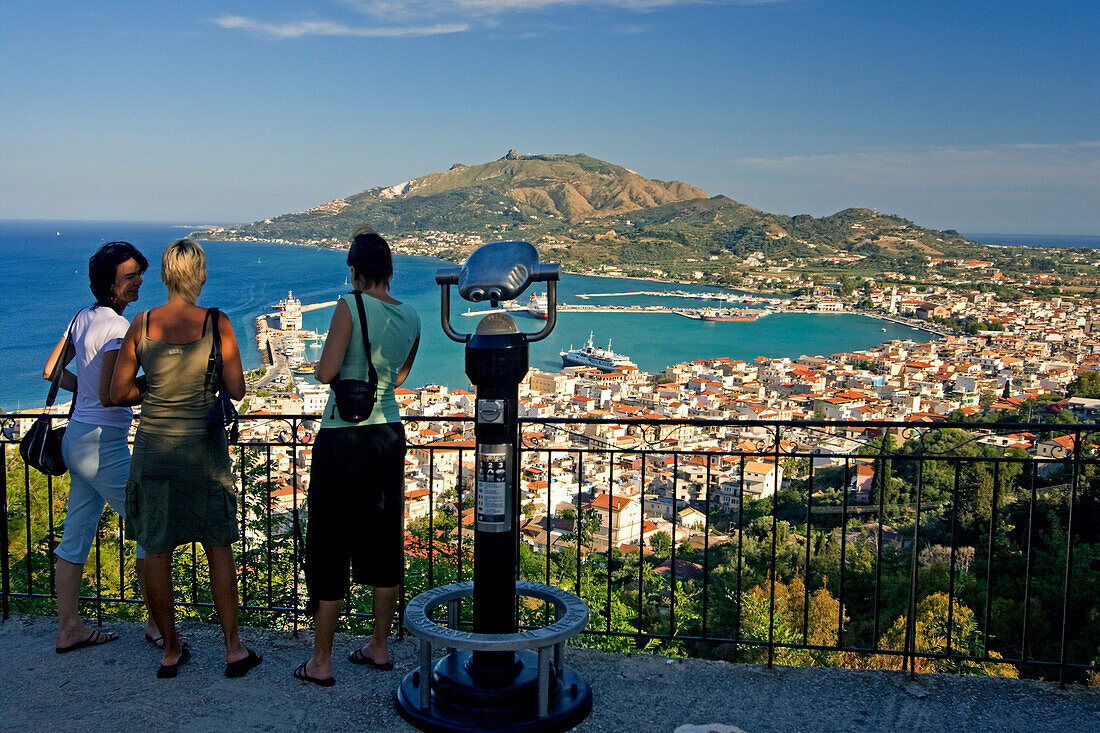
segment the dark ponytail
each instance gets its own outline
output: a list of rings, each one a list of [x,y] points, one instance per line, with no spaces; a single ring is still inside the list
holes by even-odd
[[[352,236],[351,243],[347,258],[347,264],[355,269],[356,275],[368,287],[388,283],[393,275],[392,253],[386,240],[369,227],[364,225],[356,229]]]

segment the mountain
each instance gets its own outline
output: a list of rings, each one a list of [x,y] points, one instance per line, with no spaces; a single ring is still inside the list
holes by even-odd
[[[390,187],[377,187],[303,211],[237,227],[208,229],[195,234],[212,239],[252,239],[339,243],[360,223],[367,222],[390,237],[418,236],[430,231],[481,236],[483,240],[526,239],[564,264],[664,265],[702,258],[735,262],[758,252],[772,259],[866,259],[877,265],[923,261],[928,257],[974,257],[984,248],[951,231],[926,230],[903,218],[854,207],[820,219],[805,214],[792,217],[768,213],[723,196],[713,196],[685,182],[648,179],[629,169],[584,155],[522,155],[513,150],[499,160],[471,166],[461,164]],[[450,253],[460,257],[468,248],[457,247]]]

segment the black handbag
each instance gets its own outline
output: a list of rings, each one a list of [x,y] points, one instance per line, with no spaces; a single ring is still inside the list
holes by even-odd
[[[361,328],[361,333],[368,366],[368,380],[350,379],[342,379],[338,373],[330,385],[335,398],[334,414],[337,410],[341,420],[351,423],[362,422],[370,417],[376,400],[378,378],[371,356],[371,349],[367,331],[367,321],[361,293],[354,291]],[[335,419],[335,414],[330,415]]]
[[[238,413],[225,387],[222,371],[223,367],[219,322],[220,314],[218,308],[208,308],[207,315],[211,322],[212,334],[212,346],[206,374],[206,388],[215,393],[215,401],[207,417],[207,431],[212,434],[220,429],[225,431],[228,443],[235,444],[239,441],[239,420]]]
[[[52,419],[46,415],[37,419],[20,441],[19,452],[25,463],[45,474],[53,476],[63,475],[67,470],[62,453],[62,441],[66,426],[52,427]],[[55,401],[65,367],[63,361],[71,343],[73,326],[76,319],[75,315],[67,332],[66,340],[52,374],[45,410],[49,411]],[[71,418],[75,407],[76,395],[74,390],[74,396],[71,402],[68,417]]]

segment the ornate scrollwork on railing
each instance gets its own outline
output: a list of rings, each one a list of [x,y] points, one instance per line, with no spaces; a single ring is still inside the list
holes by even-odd
[[[1078,438],[1074,438],[1070,445],[1054,440],[1050,441],[1049,449],[1049,457],[1056,461],[1063,461],[1074,456]]]
[[[922,434],[922,428],[915,425],[906,425],[899,430],[899,437],[905,442],[916,439],[919,440]]]
[[[947,428],[936,425],[931,425],[926,428],[911,426],[902,429],[902,436],[909,440],[915,437],[920,445],[922,454],[931,456],[954,457],[957,451],[964,446],[978,441],[986,435],[983,431],[966,439],[953,444],[946,448],[936,449],[930,442],[933,437],[945,434],[946,430],[956,428]]]
[[[637,424],[628,426],[627,434],[638,438],[639,442],[652,449],[661,448],[662,444],[674,438],[679,439],[681,434],[688,426],[681,424],[663,424],[656,422],[648,424]]]

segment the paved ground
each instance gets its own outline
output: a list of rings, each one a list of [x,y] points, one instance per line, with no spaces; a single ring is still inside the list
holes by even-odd
[[[309,655],[310,633],[302,632],[298,640],[280,631],[247,629],[245,643],[263,653],[265,662],[242,679],[226,679],[217,626],[186,625],[195,656],[175,680],[154,679],[159,653],[144,640],[140,624],[113,623],[106,627],[121,633],[120,641],[59,656],[54,653],[52,618],[17,616],[0,625],[0,731],[251,731],[412,731],[395,712],[393,694],[400,679],[416,666],[416,648],[409,638],[392,646],[398,669],[388,674],[339,662],[336,687],[321,688],[294,680],[290,672]],[[889,731],[1090,731],[1100,731],[1100,690],[1012,680],[926,674],[913,684],[901,673],[809,668],[767,668],[702,660],[672,661],[658,657],[569,649],[566,661],[594,687],[594,712],[576,730],[588,732],[709,731]],[[350,652],[360,640],[339,635],[336,649]]]

